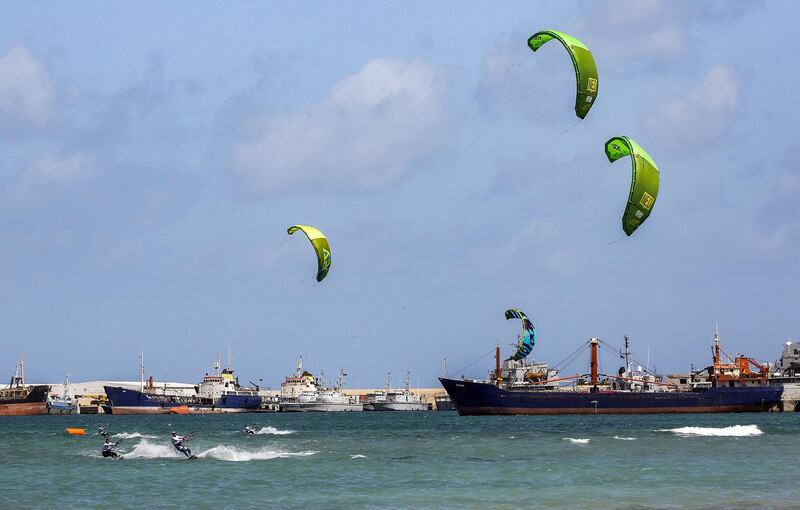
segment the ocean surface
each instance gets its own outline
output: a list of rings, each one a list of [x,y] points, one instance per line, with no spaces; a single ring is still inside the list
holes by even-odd
[[[712,415],[485,417],[460,417],[454,412],[409,413],[260,414],[199,416],[53,416],[0,418],[0,508],[334,508],[580,508],[595,509],[676,508],[709,509],[800,508],[800,414],[781,413]],[[84,427],[93,434],[101,421],[120,444],[121,462],[100,457],[101,437],[79,437],[67,435],[65,427]],[[196,431],[190,445],[198,460],[185,460],[170,447],[169,434],[173,429],[180,434]],[[260,434],[247,437],[240,432],[245,423],[253,425]]]

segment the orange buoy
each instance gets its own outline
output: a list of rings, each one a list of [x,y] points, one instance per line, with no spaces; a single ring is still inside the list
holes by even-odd
[[[69,434],[73,435],[82,436],[86,435],[86,429],[82,428],[66,428],[66,432]]]
[[[174,407],[169,410],[170,414],[188,414],[191,412],[190,411],[189,407],[185,405],[181,405],[181,406]]]

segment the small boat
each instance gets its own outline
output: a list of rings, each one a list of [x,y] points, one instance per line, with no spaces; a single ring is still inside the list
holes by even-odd
[[[61,396],[54,396],[51,392],[46,406],[47,414],[75,414],[79,413],[77,404],[71,395],[69,378],[69,374],[67,374],[65,380]]]
[[[186,414],[190,414],[191,411],[187,405],[179,405],[181,406],[173,407],[169,408],[169,413],[172,414],[178,414],[182,415]]]

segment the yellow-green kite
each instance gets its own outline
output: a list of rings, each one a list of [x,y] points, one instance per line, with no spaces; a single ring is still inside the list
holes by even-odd
[[[294,225],[288,228],[287,232],[290,236],[299,230],[306,234],[316,253],[318,264],[318,271],[315,279],[320,282],[326,277],[331,265],[331,253],[329,243],[325,235],[315,227],[303,225]]]
[[[622,220],[622,226],[625,233],[629,236],[648,218],[653,208],[658,194],[660,179],[659,169],[648,153],[631,138],[624,136],[618,136],[607,141],[605,145],[605,153],[611,163],[625,156],[631,156],[632,166],[632,178],[629,196]]]
[[[558,40],[567,50],[573,62],[577,83],[577,91],[575,107],[576,115],[581,119],[585,118],[595,101],[598,91],[598,76],[596,64],[592,54],[588,48],[578,39],[565,33],[553,30],[543,30],[532,35],[528,40],[528,45],[532,51],[536,51],[543,45],[553,39]]]

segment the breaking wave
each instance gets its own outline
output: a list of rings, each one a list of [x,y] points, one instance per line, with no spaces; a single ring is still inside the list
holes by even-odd
[[[129,433],[125,432],[121,432],[113,435],[110,437],[123,439],[144,438],[148,438],[153,439],[159,437],[152,435],[144,435],[138,432]]]
[[[176,458],[183,457],[183,454],[179,453],[171,446],[151,443],[143,438],[142,441],[135,445],[131,451],[122,455],[127,459],[133,459],[140,458],[144,459],[161,458]]]
[[[574,438],[564,437],[563,439],[568,441],[573,444],[577,444],[584,445],[589,443],[591,439],[585,438]]]
[[[281,430],[271,426],[267,426],[269,427],[264,427],[254,433],[261,435],[265,434],[274,435],[287,435],[292,434],[296,431],[290,430]]]
[[[615,434],[614,439],[628,441],[637,440],[637,438],[633,437],[626,437],[616,436]]]
[[[290,452],[285,452],[278,450],[272,450],[265,448],[253,451],[240,449],[223,445],[219,445],[210,449],[197,454],[198,458],[211,458],[220,460],[236,462],[258,460],[267,460],[279,458],[301,457],[313,455],[317,453],[316,451]]]
[[[737,437],[758,436],[764,433],[755,425],[734,425],[726,427],[683,427],[671,429],[660,429],[659,432],[671,432],[683,436],[729,437]]]
[[[204,451],[195,450],[196,457],[236,462],[258,460],[267,460],[279,458],[302,457],[316,454],[316,451],[289,452],[265,448],[254,450],[241,449],[224,445],[219,445]],[[168,458],[181,459],[185,456],[177,451],[170,445],[153,444],[144,439],[129,452],[122,455],[127,459],[145,459]]]
[[[367,458],[365,457],[367,456],[360,454],[354,454],[356,455],[351,455],[351,459]]]

